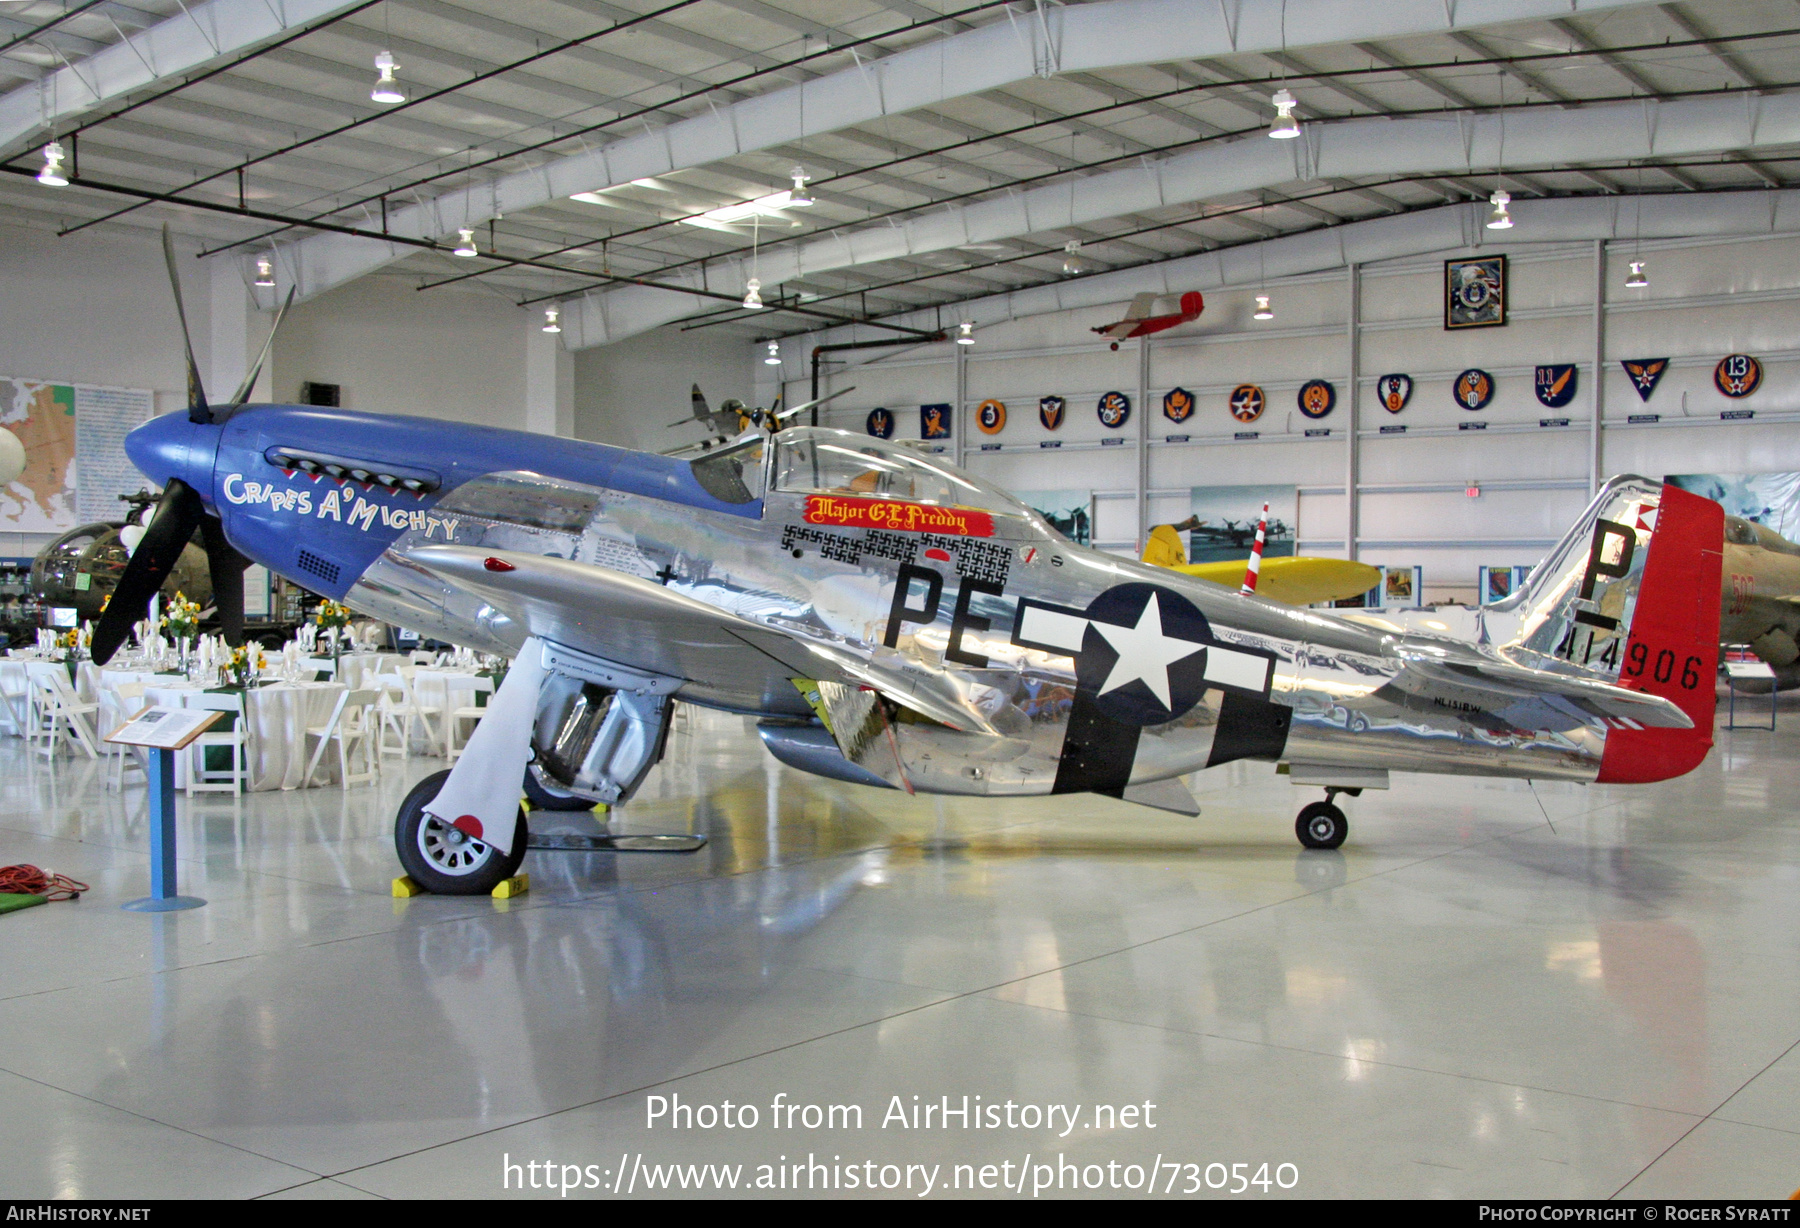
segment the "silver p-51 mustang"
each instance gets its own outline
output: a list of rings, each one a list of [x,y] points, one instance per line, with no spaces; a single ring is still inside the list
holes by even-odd
[[[1089,792],[1196,814],[1179,777],[1244,758],[1272,761],[1327,795],[1300,811],[1297,834],[1308,847],[1337,847],[1348,827],[1335,795],[1385,785],[1391,770],[1599,782],[1651,782],[1691,771],[1711,747],[1724,518],[1718,504],[1644,478],[1615,477],[1511,600],[1477,610],[1337,613],[1294,608],[1069,543],[1015,497],[935,456],[847,431],[789,426],[771,414],[735,440],[684,459],[517,432],[315,407],[243,404],[209,407],[190,358],[191,408],[142,425],[126,441],[131,460],[166,492],[94,636],[98,661],[115,651],[198,527],[222,593],[247,557],[371,616],[515,660],[460,760],[413,791],[396,821],[398,855],[416,881],[437,892],[485,892],[514,872],[529,839],[519,789],[580,806],[627,801],[662,754],[676,700],[755,716],[767,749],[793,768],[875,787],[985,797]]]

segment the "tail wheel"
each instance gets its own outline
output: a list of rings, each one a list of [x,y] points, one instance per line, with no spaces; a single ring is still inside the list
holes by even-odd
[[[1310,849],[1335,849],[1342,845],[1348,834],[1347,818],[1339,808],[1327,800],[1309,804],[1300,811],[1296,821],[1296,833],[1302,845]]]
[[[410,791],[398,810],[395,831],[396,852],[402,865],[413,880],[432,894],[467,895],[489,894],[500,883],[516,874],[525,854],[528,833],[523,808],[519,810],[510,854],[502,854],[493,844],[477,839],[425,812],[424,807],[435,798],[450,774],[447,769],[427,776]]]

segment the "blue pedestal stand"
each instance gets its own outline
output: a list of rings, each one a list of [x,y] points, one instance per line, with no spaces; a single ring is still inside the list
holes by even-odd
[[[177,880],[176,848],[175,751],[151,747],[146,753],[150,817],[152,895],[120,905],[124,910],[157,913],[179,911],[205,906],[206,900],[176,894]]]

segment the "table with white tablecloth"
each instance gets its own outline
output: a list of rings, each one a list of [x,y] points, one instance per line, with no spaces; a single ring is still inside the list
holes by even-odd
[[[305,772],[309,754],[317,745],[308,746],[305,729],[325,725],[345,687],[339,682],[281,682],[253,687],[244,692],[244,721],[248,734],[246,750],[250,792],[306,787]],[[145,686],[144,701],[169,706],[185,706],[190,697],[206,689],[178,677],[158,678]],[[336,783],[338,770],[334,754],[323,755],[313,783]]]

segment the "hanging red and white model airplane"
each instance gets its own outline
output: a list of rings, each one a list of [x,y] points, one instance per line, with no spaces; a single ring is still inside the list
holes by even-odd
[[[1204,300],[1200,292],[1192,291],[1182,294],[1179,300],[1180,310],[1176,313],[1153,316],[1149,314],[1159,296],[1153,293],[1145,293],[1135,296],[1125,318],[1111,325],[1094,327],[1091,331],[1112,338],[1111,349],[1117,350],[1121,340],[1150,335],[1196,319],[1204,311]]]

